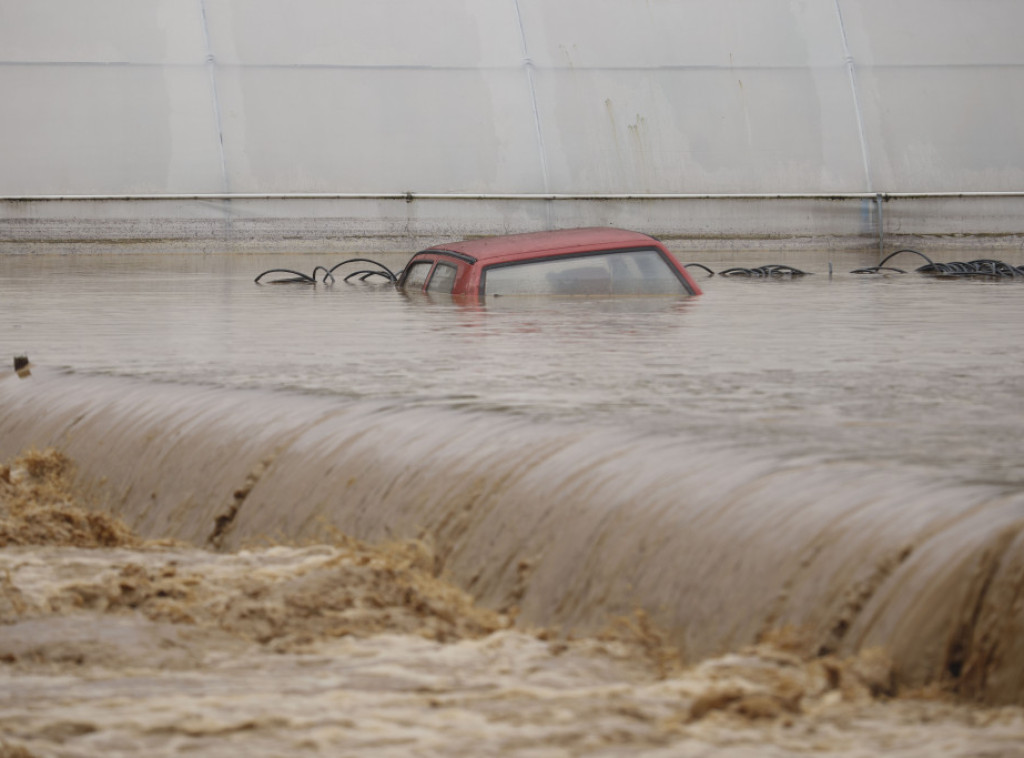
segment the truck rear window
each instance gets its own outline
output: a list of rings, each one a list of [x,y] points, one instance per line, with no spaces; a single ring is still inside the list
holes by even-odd
[[[410,290],[422,289],[433,264],[433,261],[419,261],[412,264],[406,270],[402,284],[403,288]]]
[[[654,249],[591,253],[492,266],[485,269],[483,291],[487,296],[536,295],[684,295],[690,293],[670,264]]]

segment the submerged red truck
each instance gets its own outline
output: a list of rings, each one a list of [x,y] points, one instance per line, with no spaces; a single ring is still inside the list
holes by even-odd
[[[606,227],[595,227],[482,238],[434,246],[413,256],[398,279],[398,286],[406,291],[487,297],[544,295],[633,296],[658,295],[700,295],[701,290],[678,260],[657,239],[642,233]]]

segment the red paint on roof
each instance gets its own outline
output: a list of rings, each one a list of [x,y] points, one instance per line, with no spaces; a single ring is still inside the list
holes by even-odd
[[[610,227],[592,227],[488,237],[436,245],[416,254],[407,266],[406,273],[418,261],[429,261],[433,267],[436,261],[448,254],[452,255],[445,265],[455,265],[457,269],[456,278],[452,285],[451,294],[460,296],[481,294],[482,280],[488,268],[499,265],[529,261],[543,258],[608,251],[622,251],[634,249],[656,249],[674,270],[690,294],[699,295],[701,291],[684,267],[657,239],[642,233]],[[424,280],[423,289],[429,288],[429,280]],[[405,277],[404,273],[399,285],[404,286]]]
[[[597,250],[647,246],[658,241],[643,233],[607,227],[586,228],[518,234],[469,240],[432,246],[431,250],[456,252],[471,256],[482,262],[511,256],[529,258],[541,253],[581,248]]]

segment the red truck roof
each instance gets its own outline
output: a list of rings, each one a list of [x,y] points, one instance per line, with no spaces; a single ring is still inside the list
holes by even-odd
[[[488,237],[440,244],[418,252],[410,261],[398,282],[399,287],[461,295],[481,296],[485,294],[487,271],[497,272],[501,267],[530,263],[544,259],[569,259],[581,256],[585,258],[593,254],[629,254],[655,250],[689,294],[700,295],[701,291],[686,270],[658,240],[644,233],[608,227],[591,227]],[[571,280],[578,276],[594,276],[593,272],[570,272],[559,278],[567,280],[559,284],[560,291],[571,287]],[[630,288],[628,276],[622,283],[625,288]],[[438,262],[446,256],[450,257],[446,263]],[[586,283],[581,279],[578,286],[583,287]],[[435,268],[441,278],[435,279]],[[611,283],[609,278],[607,284],[610,292]]]
[[[657,240],[647,235],[638,232],[606,227],[583,228],[518,234],[469,240],[432,246],[431,250],[455,252],[470,256],[480,261],[490,261],[504,257],[529,258],[544,252],[553,252],[575,248],[585,248],[591,250],[611,249],[649,245]]]

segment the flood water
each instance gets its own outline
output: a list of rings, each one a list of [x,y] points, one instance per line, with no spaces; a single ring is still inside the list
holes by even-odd
[[[308,272],[323,256],[10,256],[0,260],[0,297],[8,355],[27,353],[36,364],[78,372],[120,375],[163,381],[316,393],[348,400],[378,400],[390,406],[433,406],[623,426],[642,432],[685,433],[783,452],[921,466],[966,478],[1024,484],[1024,465],[1018,444],[1024,416],[1022,361],[1015,336],[1024,319],[1021,283],[936,279],[916,275],[879,277],[837,273],[830,280],[825,257],[798,261],[816,275],[785,282],[696,277],[706,291],[703,297],[680,301],[660,299],[590,300],[514,299],[477,306],[398,295],[388,286],[253,286],[254,274],[278,265]],[[399,269],[406,256],[381,256],[381,260]],[[707,261],[717,271],[732,264]]]
[[[334,754],[702,755],[827,754],[1024,754],[1024,719],[1024,687],[1024,377],[1017,332],[1024,321],[1024,282],[846,274],[871,260],[813,254],[699,261],[713,268],[783,262],[815,273],[783,282],[695,276],[706,294],[692,299],[514,299],[476,304],[401,294],[381,284],[255,285],[252,279],[265,268],[334,265],[322,256],[178,255],[0,256],[3,360],[27,353],[32,376],[0,375],[0,452],[7,461],[30,446],[63,448],[80,467],[80,481],[146,539],[174,538],[196,546],[9,547],[2,552],[7,642],[0,642],[0,737],[33,755],[327,752]],[[422,539],[435,572],[501,618],[487,633],[438,632],[386,622],[344,635],[312,625],[268,634],[265,610],[231,611],[232,597],[256,597],[245,583],[258,574],[267,597],[344,560],[333,529],[364,540]],[[668,673],[637,641],[596,642],[600,630],[639,609],[681,659]],[[124,585],[155,587],[172,571],[193,577],[180,609],[124,603]],[[862,672],[874,649],[892,661],[893,689],[866,675],[827,675],[822,659]],[[785,628],[804,640],[798,652],[763,647]],[[539,627],[569,630],[583,641],[553,642]],[[947,693],[959,702],[906,698],[925,691]],[[258,617],[262,633],[224,618]],[[309,596],[327,598],[327,575]],[[398,269],[407,256],[377,256]]]

